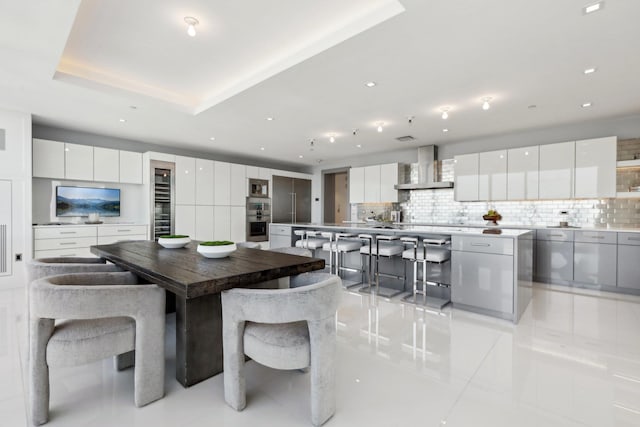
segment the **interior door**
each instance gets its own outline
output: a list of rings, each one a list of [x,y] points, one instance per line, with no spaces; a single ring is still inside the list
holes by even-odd
[[[307,223],[311,222],[311,180],[301,179],[293,179],[294,206],[295,210],[294,223]]]
[[[293,214],[294,214],[292,201],[293,199],[293,187],[292,178],[273,175],[272,180],[273,193],[272,202],[272,222],[277,223],[291,223],[294,221]]]

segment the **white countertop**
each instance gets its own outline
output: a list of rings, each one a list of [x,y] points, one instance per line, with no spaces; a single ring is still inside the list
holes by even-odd
[[[506,224],[502,223],[497,226],[488,226],[482,223],[473,224],[443,224],[419,222],[401,222],[399,223],[393,223],[393,225],[410,226],[431,226],[454,227],[484,228],[513,229],[526,229],[530,230],[545,229],[557,229],[577,231],[592,231],[615,232],[631,232],[640,233],[640,224],[638,228],[630,227],[559,227],[543,225],[532,225]],[[363,224],[361,221],[359,224]]]
[[[61,227],[84,227],[107,226],[148,226],[148,224],[131,222],[106,223],[104,222],[100,224],[71,223],[51,224],[38,224],[31,226],[34,228],[40,228]]]

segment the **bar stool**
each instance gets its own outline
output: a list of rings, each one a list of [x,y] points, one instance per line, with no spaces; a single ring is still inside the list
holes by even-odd
[[[431,306],[440,309],[450,302],[450,298],[444,299],[427,295],[427,286],[446,287],[450,285],[440,281],[429,280],[428,265],[435,264],[441,265],[450,260],[450,251],[446,246],[450,241],[445,237],[437,236],[422,239],[422,246],[420,247],[420,239],[413,237],[405,237],[401,239],[404,245],[410,247],[402,252],[402,259],[413,263],[413,292],[402,299],[403,301],[410,302],[415,304],[419,303],[417,296],[422,294],[422,304]],[[422,264],[422,278],[419,280],[417,267],[419,263]],[[418,281],[422,286],[418,290]]]
[[[375,268],[373,272],[375,276],[375,293],[381,297],[390,298],[403,292],[403,290],[392,289],[384,287],[380,287],[380,276],[392,278],[405,281],[407,276],[400,276],[379,272],[379,261],[380,257],[390,258],[401,255],[403,251],[403,246],[397,244],[393,244],[394,241],[399,241],[399,237],[394,235],[380,235],[360,234],[359,238],[369,243],[360,248],[360,254],[368,257],[368,285],[360,288],[360,292],[368,293],[372,291],[373,287],[371,277],[372,276],[372,261],[375,256]],[[375,246],[372,244],[375,240]]]
[[[330,236],[324,235],[324,237],[329,237],[330,241],[323,245],[323,250],[330,251],[330,272],[331,272],[339,276],[341,271],[349,271],[356,272],[361,271],[353,268],[343,266],[344,254],[346,253],[359,251],[363,244],[361,240],[352,233],[341,232],[337,232]],[[335,269],[331,270],[331,258],[335,258]],[[335,240],[331,239],[335,236]]]
[[[305,248],[311,250],[315,255],[315,250],[322,248],[324,243],[328,242],[328,239],[321,237],[321,232],[313,230],[295,230],[294,233],[296,235],[302,236],[302,239],[296,241],[295,246],[301,248]]]

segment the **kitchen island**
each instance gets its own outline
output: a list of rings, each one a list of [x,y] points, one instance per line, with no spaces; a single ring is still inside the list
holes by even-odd
[[[283,224],[273,223],[271,227],[271,234],[279,237],[278,244],[292,246],[299,237],[295,234],[295,230],[310,230],[338,232],[392,235],[399,237],[450,237],[451,261],[451,300],[453,307],[501,318],[517,323],[532,298],[533,258],[534,231],[529,230],[484,228],[457,226],[432,226],[353,223],[354,224]],[[396,263],[404,263],[401,258],[397,257]]]

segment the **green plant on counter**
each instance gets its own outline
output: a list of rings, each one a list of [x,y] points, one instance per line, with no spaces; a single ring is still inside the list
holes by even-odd
[[[172,239],[185,238],[189,238],[189,236],[187,235],[167,235],[165,236],[160,236],[160,238],[165,239]]]
[[[234,242],[228,241],[207,241],[203,242],[199,242],[200,246],[223,246],[230,245],[234,244]]]

